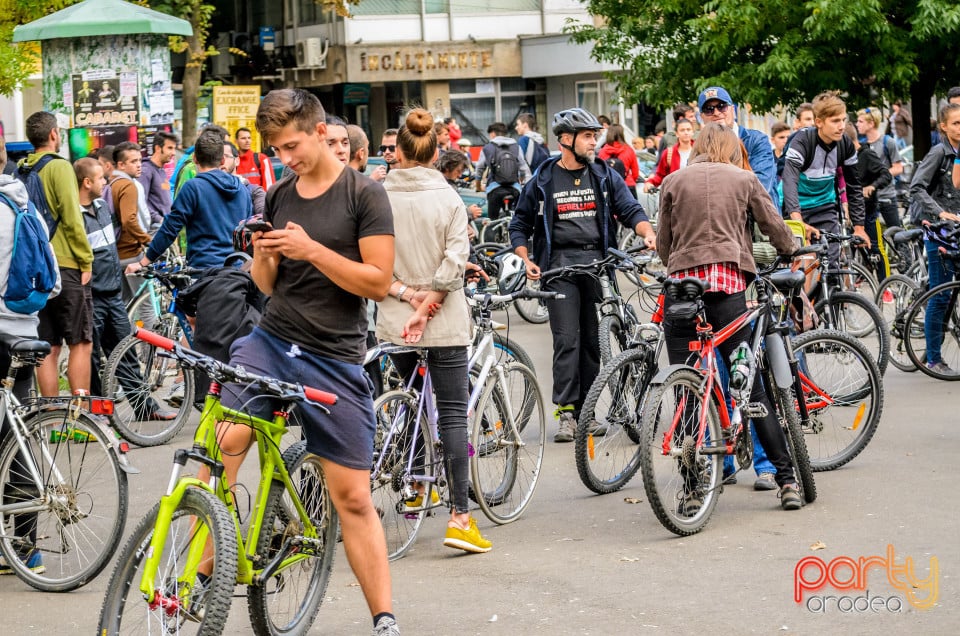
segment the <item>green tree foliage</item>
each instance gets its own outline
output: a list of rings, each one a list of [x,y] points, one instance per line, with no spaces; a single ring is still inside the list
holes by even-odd
[[[908,98],[912,100],[916,147],[920,157],[929,146],[930,97],[960,82],[960,67],[956,63],[960,33],[960,4],[954,0],[719,0],[590,0],[588,10],[599,19],[593,24],[569,24],[568,29],[576,42],[593,44],[593,59],[618,65],[624,71],[612,75],[625,99],[666,107],[678,101],[688,101],[709,84],[728,86],[735,98],[764,111],[779,105],[796,105],[827,89],[842,91],[851,108]]]
[[[35,72],[39,65],[39,47],[34,43],[26,43],[12,44],[13,29],[16,26],[28,23],[72,5],[80,0],[0,0],[0,69],[4,69],[0,76],[0,94],[8,96],[25,85],[29,76]]]

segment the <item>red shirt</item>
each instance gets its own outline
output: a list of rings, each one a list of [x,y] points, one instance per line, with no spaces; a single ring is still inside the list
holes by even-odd
[[[240,153],[236,170],[236,174],[245,178],[252,184],[261,186],[266,190],[270,188],[274,183],[274,176],[272,164],[268,157],[261,153],[257,153],[259,158],[260,166],[258,170],[254,157],[253,149]]]
[[[633,149],[620,142],[612,142],[604,145],[599,151],[598,156],[605,161],[612,156],[616,156],[623,162],[625,169],[625,175],[624,179],[627,186],[636,186],[636,181],[639,176],[639,168],[636,153]]]
[[[745,291],[746,287],[745,277],[737,265],[733,263],[712,263],[691,268],[671,274],[674,278],[696,277],[706,283],[708,292],[718,292],[728,294],[733,294]]]

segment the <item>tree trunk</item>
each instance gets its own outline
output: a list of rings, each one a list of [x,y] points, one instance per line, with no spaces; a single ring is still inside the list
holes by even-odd
[[[931,117],[930,104],[933,94],[933,84],[922,75],[911,88],[911,99],[913,126],[913,143],[914,149],[913,158],[914,162],[919,162],[930,150]]]
[[[182,85],[182,144],[185,149],[194,144],[197,134],[197,106],[204,60],[205,44],[199,41],[196,34],[198,29],[194,25],[194,35],[187,38],[189,47],[187,51],[187,60]]]

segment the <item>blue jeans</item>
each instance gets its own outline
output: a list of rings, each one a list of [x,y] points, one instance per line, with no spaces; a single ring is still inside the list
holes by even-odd
[[[929,299],[924,318],[924,325],[927,363],[931,365],[941,361],[941,347],[944,337],[943,324],[946,310],[950,297],[950,291],[937,294]],[[956,277],[955,265],[952,261],[942,259],[938,250],[939,246],[936,242],[925,241],[929,274],[929,289],[950,281]]]

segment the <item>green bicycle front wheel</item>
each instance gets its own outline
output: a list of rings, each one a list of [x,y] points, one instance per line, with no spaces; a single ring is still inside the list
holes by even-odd
[[[316,536],[305,536],[303,523],[296,513],[291,496],[281,481],[274,480],[267,501],[256,553],[256,566],[259,570],[271,562],[286,545],[290,553],[306,555],[302,560],[264,579],[255,577],[255,582],[248,587],[248,609],[254,632],[262,636],[277,636],[289,634],[306,634],[315,619],[331,576],[336,549],[338,518],[330,497],[320,459],[306,450],[306,442],[300,441],[283,452],[284,463],[299,497],[316,532]]]
[[[122,552],[110,580],[101,610],[98,633],[111,635],[174,634],[194,634],[200,636],[219,636],[224,629],[236,580],[238,548],[234,523],[226,506],[211,493],[197,488],[188,488],[173,514],[155,577],[154,602],[149,603],[139,589],[159,510],[159,504],[139,523]],[[203,539],[198,535],[206,535],[211,555],[199,565],[211,568],[209,577],[203,583],[187,561],[193,541]]]

